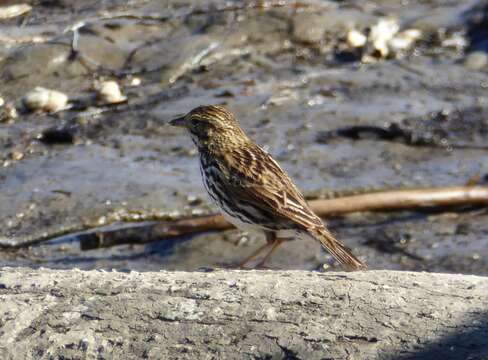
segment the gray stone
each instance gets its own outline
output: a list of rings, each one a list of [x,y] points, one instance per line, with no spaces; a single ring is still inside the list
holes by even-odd
[[[297,271],[243,271],[127,273],[71,270],[67,271],[18,268],[5,268],[0,271],[0,353],[5,358],[118,358],[131,359],[148,358],[195,359],[208,358],[231,359],[271,358],[316,359],[330,358],[337,359],[430,359],[434,356],[445,359],[482,358],[488,356],[486,337],[488,333],[488,318],[487,309],[488,279],[483,277],[441,274],[377,271],[325,274]]]
[[[487,67],[488,61],[488,56],[485,52],[481,51],[475,51],[473,52],[468,54],[466,58],[464,63],[467,68],[473,70],[480,70]]]

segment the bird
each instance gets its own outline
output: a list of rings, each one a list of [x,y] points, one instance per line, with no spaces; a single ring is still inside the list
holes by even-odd
[[[212,201],[221,211],[225,219],[239,229],[245,231],[263,231],[267,242],[241,263],[242,268],[266,250],[266,254],[258,265],[263,265],[280,244],[287,240],[297,239],[312,239],[317,241],[348,271],[367,269],[366,265],[360,260],[328,230],[320,218],[311,210],[304,197],[287,174],[267,152],[246,135],[235,116],[223,106],[217,105],[197,106],[189,112],[170,121],[170,125],[185,128],[198,150],[201,173],[204,185]]]

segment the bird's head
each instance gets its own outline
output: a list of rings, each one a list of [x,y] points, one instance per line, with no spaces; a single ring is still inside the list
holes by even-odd
[[[246,138],[233,114],[223,107],[210,105],[211,106],[199,106],[183,116],[170,121],[170,125],[182,127],[187,129],[197,146],[207,145],[216,142],[234,142],[242,138]]]

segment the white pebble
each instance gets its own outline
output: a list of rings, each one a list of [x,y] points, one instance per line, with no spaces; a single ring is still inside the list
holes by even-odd
[[[389,49],[388,44],[389,42],[399,30],[399,26],[397,20],[393,18],[381,18],[376,25],[374,25],[371,29],[368,40],[372,43],[373,47],[378,53],[382,58],[386,58],[389,53]]]
[[[68,101],[68,96],[65,94],[55,90],[52,90],[41,87],[36,87],[35,89],[29,92],[25,95],[23,99],[23,103],[25,107],[32,111],[39,110],[50,112],[56,112],[61,110],[66,109]]]
[[[98,93],[98,98],[102,101],[106,103],[113,104],[124,102],[127,98],[123,95],[121,91],[118,83],[114,81],[103,81],[95,86]]]
[[[16,17],[24,14],[30,11],[31,11],[32,7],[30,5],[26,4],[15,4],[17,5],[4,6],[0,7],[0,19],[6,19]]]
[[[388,43],[391,49],[395,51],[402,51],[410,49],[415,42],[422,36],[422,32],[417,29],[408,29],[399,33],[391,39]]]
[[[467,39],[460,33],[453,33],[451,37],[447,38],[442,41],[442,45],[443,47],[452,48],[459,51],[467,47],[469,43]]]
[[[381,18],[376,25],[372,26],[369,38],[373,43],[376,41],[387,41],[391,39],[399,30],[399,26],[397,20],[393,18]]]
[[[142,81],[140,78],[135,77],[133,78],[132,79],[130,83],[131,86],[137,86],[141,85]]]
[[[363,47],[366,43],[367,42],[367,38],[364,34],[357,30],[353,29],[348,32],[347,37],[347,44],[353,48]]]

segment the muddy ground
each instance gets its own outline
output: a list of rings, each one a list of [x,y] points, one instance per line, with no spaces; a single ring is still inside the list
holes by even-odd
[[[0,240],[5,245],[90,222],[107,223],[107,214],[118,212],[156,212],[170,216],[214,212],[201,185],[196,153],[188,136],[164,122],[201,104],[224,104],[236,114],[245,130],[280,162],[304,192],[312,197],[332,190],[461,185],[476,177],[479,184],[488,181],[488,65],[487,55],[488,1],[425,1],[417,2],[379,1],[228,2],[170,1],[82,1],[32,1],[32,10],[24,16],[0,21],[0,95],[4,100],[0,137]],[[332,230],[374,269],[424,270],[488,275],[488,214],[484,208],[443,211],[360,214],[329,220]],[[28,248],[0,250],[0,265],[61,268],[159,270],[226,266],[240,261],[263,241],[262,235],[232,232],[203,234],[175,241],[81,251],[76,236],[67,236]],[[418,28],[423,34],[412,49],[384,58],[360,61],[371,49],[348,49],[344,38],[350,28],[365,31],[387,15],[396,18],[401,29]],[[332,263],[317,243],[287,242],[267,264],[273,269],[322,269],[321,263]],[[24,111],[20,99],[37,85],[68,93],[72,108],[52,114]],[[361,125],[387,127],[394,123],[421,141],[410,142],[400,138],[389,139],[368,135],[356,139],[323,135],[343,127]],[[129,101],[116,105],[101,104],[92,98],[94,80],[116,79]],[[10,118],[11,106],[17,107],[18,117]],[[73,29],[77,40],[73,49]]]

